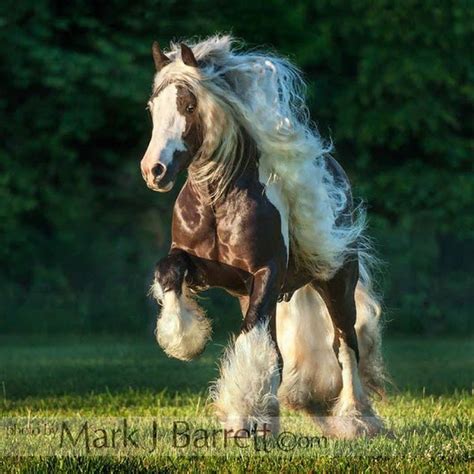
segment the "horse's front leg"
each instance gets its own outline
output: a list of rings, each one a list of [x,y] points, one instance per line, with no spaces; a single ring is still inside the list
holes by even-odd
[[[276,306],[282,280],[277,265],[271,264],[260,269],[255,273],[243,325],[233,347],[228,348],[221,363],[220,378],[216,383],[212,394],[217,413],[229,436],[244,437],[251,435],[257,428],[259,435],[268,432],[277,433],[279,429],[279,403],[276,395],[280,381],[278,348],[276,342],[275,325]]]
[[[184,251],[173,249],[168,256],[159,261],[156,266],[155,275],[152,291],[154,296],[162,307],[157,321],[156,334],[157,340],[168,356],[187,361],[197,357],[204,349],[211,335],[211,325],[204,312],[192,297],[190,290],[186,282],[191,279],[194,268],[192,262]]]

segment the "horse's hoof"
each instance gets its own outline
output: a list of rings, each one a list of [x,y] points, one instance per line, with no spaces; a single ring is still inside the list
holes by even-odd
[[[372,438],[384,432],[383,424],[379,418],[375,416],[333,416],[330,420],[323,428],[324,435],[331,438],[348,440],[352,440],[360,438]]]

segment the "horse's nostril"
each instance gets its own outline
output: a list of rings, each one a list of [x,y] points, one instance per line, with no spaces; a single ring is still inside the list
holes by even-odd
[[[152,168],[152,174],[155,180],[155,181],[160,179],[165,173],[166,172],[166,168],[163,164],[159,163]]]

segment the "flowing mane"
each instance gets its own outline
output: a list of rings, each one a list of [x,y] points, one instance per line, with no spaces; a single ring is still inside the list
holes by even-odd
[[[259,165],[265,169],[267,180],[278,181],[288,202],[292,229],[298,229],[298,235],[291,238],[299,244],[294,247],[298,260],[311,267],[321,275],[328,277],[356,250],[364,252],[366,244],[362,236],[364,225],[364,212],[358,212],[356,217],[351,215],[350,193],[345,185],[336,182],[327,168],[326,158],[330,155],[332,144],[324,143],[310,119],[305,100],[306,86],[299,70],[287,60],[269,53],[257,51],[244,52],[237,41],[230,36],[215,35],[203,41],[189,42],[200,68],[187,67],[181,60],[181,51],[178,44],[172,43],[166,54],[172,62],[156,75],[153,88],[155,94],[170,83],[182,83],[191,89],[198,99],[203,129],[204,141],[189,170],[189,178],[196,183],[212,182],[214,191],[210,199],[219,199],[247,158],[243,152],[245,135],[254,142],[259,154]],[[354,217],[354,222],[343,225],[344,217]],[[315,235],[322,237],[315,242]]]
[[[204,102],[203,118],[207,134],[216,127],[215,115],[227,115],[223,118],[226,127],[212,133],[215,137],[207,142],[201,151],[200,168],[206,160],[221,164],[217,167],[222,176],[222,166],[234,173],[237,169],[235,161],[241,158],[236,153],[238,140],[242,139],[238,126],[243,128],[254,141],[261,155],[265,155],[279,161],[314,158],[329,152],[331,147],[325,146],[310,121],[305,101],[306,86],[297,68],[283,58],[261,52],[241,52],[236,41],[230,36],[213,36],[205,40],[191,45],[200,66],[198,71],[185,66],[179,61],[175,61],[180,55],[179,45],[172,43],[170,51],[165,53],[174,61],[160,73],[156,77],[154,86],[155,90],[172,81],[183,82],[192,88]],[[209,179],[216,178],[206,171],[203,175]],[[228,180],[223,179],[223,188]],[[193,171],[198,171],[196,165]]]

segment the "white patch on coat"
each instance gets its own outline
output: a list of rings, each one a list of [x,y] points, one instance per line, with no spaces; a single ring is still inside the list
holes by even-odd
[[[285,246],[287,263],[289,256],[289,215],[288,206],[284,198],[281,187],[281,183],[277,180],[274,179],[263,164],[259,164],[258,170],[259,172],[259,181],[264,187],[266,196],[271,203],[277,210],[279,212],[281,225],[281,233]]]
[[[231,430],[235,433],[243,429],[251,429],[254,424],[261,426],[265,425],[273,431],[278,431],[279,404],[276,395],[279,383],[278,358],[273,342],[269,333],[267,325],[258,324],[248,332],[240,334],[233,345],[225,351],[220,367],[220,376],[211,389],[211,394],[217,414],[226,430]]]
[[[341,371],[333,348],[334,328],[327,309],[319,293],[308,285],[296,291],[289,302],[282,302],[277,305],[277,337],[279,348],[283,358],[283,378],[279,393],[279,400],[289,407],[299,409],[307,409],[313,402],[324,403],[336,398],[342,387]]]
[[[368,394],[374,391],[379,391],[381,384],[380,348],[378,344],[379,329],[376,302],[359,281],[356,294],[357,313],[356,328],[359,344],[360,362],[358,367],[354,351],[348,347],[344,341],[340,339],[339,360],[337,359],[333,348],[334,328],[326,306],[318,292],[309,285],[297,290],[289,302],[282,302],[277,305],[277,339],[283,359],[283,378],[278,394],[280,402],[291,408],[309,411],[327,436],[342,438],[353,438],[366,435],[370,436],[380,432],[383,426],[372,407]]]
[[[171,163],[175,151],[186,151],[186,146],[182,138],[186,125],[186,118],[177,110],[177,85],[171,84],[163,89],[159,94],[150,101],[149,106],[153,121],[153,127],[152,136],[146,154],[157,163],[158,161],[167,167]]]
[[[157,340],[168,356],[187,361],[191,360],[199,355],[204,349],[211,336],[211,325],[202,308],[191,297],[184,283],[183,284],[183,291],[179,297],[174,291],[168,291],[164,292],[158,282],[155,281],[152,288],[152,293],[160,304],[162,304],[162,309],[157,321],[156,334]]]

